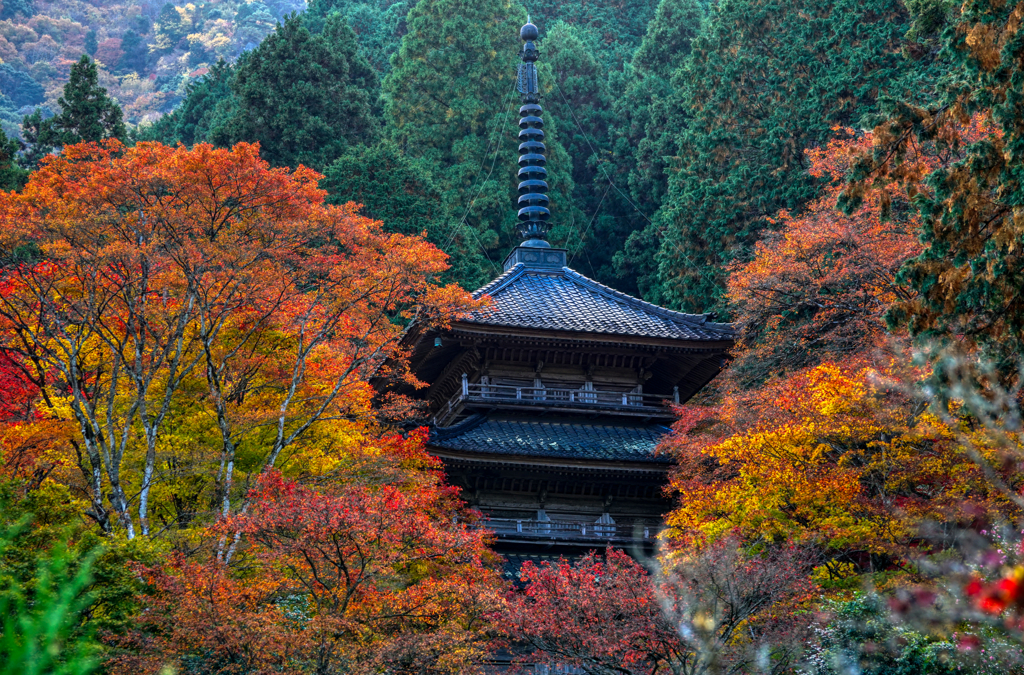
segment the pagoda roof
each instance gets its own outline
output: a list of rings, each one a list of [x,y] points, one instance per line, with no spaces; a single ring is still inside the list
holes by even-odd
[[[432,429],[429,443],[432,447],[457,452],[487,455],[595,460],[667,464],[671,462],[671,457],[655,453],[655,449],[665,435],[670,432],[668,427],[655,424],[637,425],[621,425],[566,421],[545,421],[537,419],[507,418],[493,418],[477,414],[456,426]]]
[[[490,296],[493,305],[476,311],[460,319],[460,323],[517,328],[566,331],[630,337],[656,338],[706,342],[732,341],[736,335],[732,324],[713,322],[711,314],[688,314],[666,309],[615,290],[586,277],[568,267],[552,268],[531,267],[520,262],[509,267],[506,272],[473,293],[474,297]]]

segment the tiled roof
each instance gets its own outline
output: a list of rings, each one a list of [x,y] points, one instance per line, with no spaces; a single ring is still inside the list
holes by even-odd
[[[490,295],[494,306],[473,313],[464,321],[481,324],[642,337],[666,338],[693,341],[709,341],[730,340],[734,338],[734,328],[729,324],[711,322],[707,314],[686,314],[665,309],[602,285],[566,267],[558,269],[537,269],[518,263],[493,281],[475,292],[474,297]]]
[[[659,425],[629,426],[508,419],[490,419],[480,414],[452,427],[433,429],[429,445],[447,450],[487,454],[620,461],[665,463],[672,461],[668,457],[654,454],[655,447],[670,429]]]

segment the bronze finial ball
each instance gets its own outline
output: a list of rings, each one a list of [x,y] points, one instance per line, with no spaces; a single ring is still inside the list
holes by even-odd
[[[526,23],[521,29],[520,36],[523,41],[532,41],[537,39],[539,35],[539,31],[536,25],[532,23]]]

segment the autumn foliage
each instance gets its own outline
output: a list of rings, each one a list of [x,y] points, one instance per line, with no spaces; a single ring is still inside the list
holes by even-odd
[[[907,182],[886,184],[862,192],[857,208],[847,213],[839,208],[850,172],[860,155],[870,151],[875,141],[871,134],[858,134],[851,129],[836,128],[834,137],[825,147],[808,150],[809,173],[827,185],[820,195],[797,213],[782,210],[771,221],[777,228],[757,243],[752,261],[735,265],[728,281],[728,295],[743,330],[743,341],[732,376],[748,380],[783,374],[830,359],[855,358],[875,350],[890,351],[893,337],[885,315],[894,306],[911,302],[916,295],[899,273],[903,265],[923,251],[919,236],[921,219],[912,202],[927,190],[926,178],[957,157],[953,154],[920,147],[903,158]],[[979,117],[956,130],[959,143],[968,143],[983,137],[987,129]]]
[[[0,193],[0,381],[5,385],[0,418],[4,477],[22,493],[50,478],[70,485],[77,509],[110,541],[128,540],[135,560],[127,587],[137,588],[135,621],[102,631],[115,672],[162,672],[169,667],[207,673],[265,672],[458,671],[480,657],[485,616],[498,597],[499,582],[483,534],[424,450],[425,434],[392,435],[381,426],[414,410],[405,400],[375,401],[370,376],[410,379],[398,340],[410,319],[438,326],[477,304],[459,288],[435,283],[447,256],[419,237],[388,233],[352,205],[326,206],[315,171],[274,169],[260,159],[258,146],[171,148],[153,142],[127,147],[115,140],[67,147],[61,155],[48,157],[21,193]]]
[[[303,470],[319,471],[329,462],[322,455],[371,420],[369,376],[388,357],[397,357],[401,323],[415,311],[423,322],[445,321],[470,302],[461,289],[437,286],[430,280],[445,267],[445,255],[421,239],[383,232],[379,224],[356,215],[354,206],[325,206],[318,174],[307,169],[272,169],[258,157],[258,146],[241,144],[227,151],[200,144],[191,149],[144,142],[130,148],[112,141],[68,147],[62,156],[49,158],[21,193],[0,195],[0,242],[8,261],[0,281],[0,350],[41,392],[35,408],[43,418],[62,422],[71,438],[67,451],[80,471],[80,487],[92,502],[88,514],[106,530],[149,533],[154,508],[181,524],[193,517],[201,493],[226,517],[249,488],[237,483],[286,461]],[[206,481],[157,504],[180,464],[190,463]]]
[[[481,515],[466,508],[426,449],[426,430],[393,431],[415,408],[407,399],[378,400],[370,378],[413,380],[399,339],[411,319],[435,328],[480,305],[457,287],[438,284],[447,256],[421,237],[395,234],[359,214],[358,205],[328,206],[315,171],[270,168],[253,144],[224,149],[110,142],[75,145],[45,160],[21,193],[0,193],[0,496],[42,494],[64,501],[50,509],[84,516],[96,536],[119,544],[119,610],[100,632],[114,675],[158,673],[470,673],[500,652],[519,666],[546,664],[601,675],[793,672],[818,623],[830,620],[823,603],[851,590],[850,580],[915,582],[892,594],[892,616],[924,616],[931,626],[969,623],[1024,638],[1024,564],[1017,553],[964,562],[943,577],[959,614],[944,609],[923,558],[953,555],[961,532],[1019,518],[1024,507],[1020,427],[994,424],[1017,419],[1017,390],[998,398],[949,386],[942,396],[920,385],[928,375],[896,313],[923,304],[906,272],[928,256],[918,236],[924,222],[915,205],[936,195],[933,177],[963,159],[958,149],[993,135],[983,117],[945,129],[947,143],[916,147],[900,156],[900,181],[858,184],[855,205],[843,182],[878,139],[841,128],[828,146],[807,152],[811,175],[828,186],[801,211],[780,211],[750,260],[731,267],[727,294],[743,332],[734,359],[698,404],[684,405],[661,450],[675,458],[668,487],[677,499],[653,557],[609,549],[572,560],[521,566],[515,585],[503,580]],[[971,396],[989,406],[980,415]]]
[[[650,571],[621,551],[610,549],[602,556],[592,553],[571,564],[566,561],[535,566],[527,561],[520,577],[526,589],[512,594],[497,623],[525,662],[546,662],[581,668],[588,673],[621,673],[651,675],[664,672],[686,675],[742,672],[752,667],[759,650],[775,664],[769,671],[782,672],[793,665],[808,623],[793,613],[814,591],[806,576],[811,562],[806,551],[788,545],[759,553],[744,552],[741,538],[729,535],[712,544],[651,562]]]
[[[903,159],[917,168],[917,184],[885,184],[863,194],[858,208],[847,215],[837,209],[846,176],[859,153],[871,148],[872,138],[837,129],[838,137],[825,148],[808,153],[812,172],[832,185],[800,214],[780,213],[776,219],[779,230],[758,244],[753,260],[733,268],[728,290],[739,315],[744,339],[719,386],[720,399],[710,406],[682,406],[675,431],[664,446],[680,460],[672,483],[681,500],[668,519],[672,537],[685,542],[713,540],[738,529],[746,538],[801,542],[823,551],[822,567],[830,576],[902,567],[921,551],[920,526],[931,521],[970,524],[980,513],[1012,515],[1018,507],[1003,495],[975,460],[983,458],[1015,486],[1016,464],[1004,462],[1004,452],[956,409],[932,410],[914,387],[927,373],[912,364],[906,335],[888,330],[886,312],[913,297],[899,270],[922,249],[916,235],[921,222],[910,204],[930,174],[956,157],[924,150]],[[985,131],[978,120],[960,130],[964,142],[980,137]]]
[[[250,510],[219,526],[226,532],[244,532],[244,542],[236,557],[236,573],[212,557],[203,562],[178,556],[169,565],[141,570],[151,587],[143,627],[126,643],[137,654],[118,658],[115,673],[158,672],[168,663],[202,663],[204,673],[350,672],[460,672],[485,654],[486,618],[500,598],[500,585],[482,529],[472,527],[473,515],[463,510],[455,492],[443,486],[435,461],[425,454],[423,434],[383,437],[380,447],[358,458],[342,473],[308,487],[282,477],[278,472],[265,473],[250,494]]]

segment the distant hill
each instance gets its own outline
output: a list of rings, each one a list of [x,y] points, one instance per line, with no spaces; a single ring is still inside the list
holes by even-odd
[[[22,116],[38,107],[54,109],[72,64],[87,52],[101,64],[101,83],[121,104],[127,121],[134,124],[155,119],[181,101],[189,82],[203,75],[220,57],[232,61],[245,50],[256,46],[287,13],[305,10],[305,0],[228,0],[175,4],[158,0],[111,2],[103,0],[0,0],[0,122],[7,134],[16,133]]]
[[[188,3],[157,0],[0,0],[0,124],[8,135],[17,135],[22,117],[41,106],[45,114],[54,111],[71,66],[85,52],[100,64],[100,82],[121,105],[128,124],[150,123],[182,102],[188,83],[202,77],[220,57],[233,62],[243,51],[254,48],[288,13],[306,11],[308,0],[213,0]],[[613,67],[620,66],[640,42],[657,0],[539,0],[530,7],[539,20],[562,20],[591,32],[601,60]],[[389,70],[389,60],[406,31],[405,16],[417,0],[309,0],[309,10],[320,17],[335,11],[344,14],[357,35],[363,53],[381,77]]]

